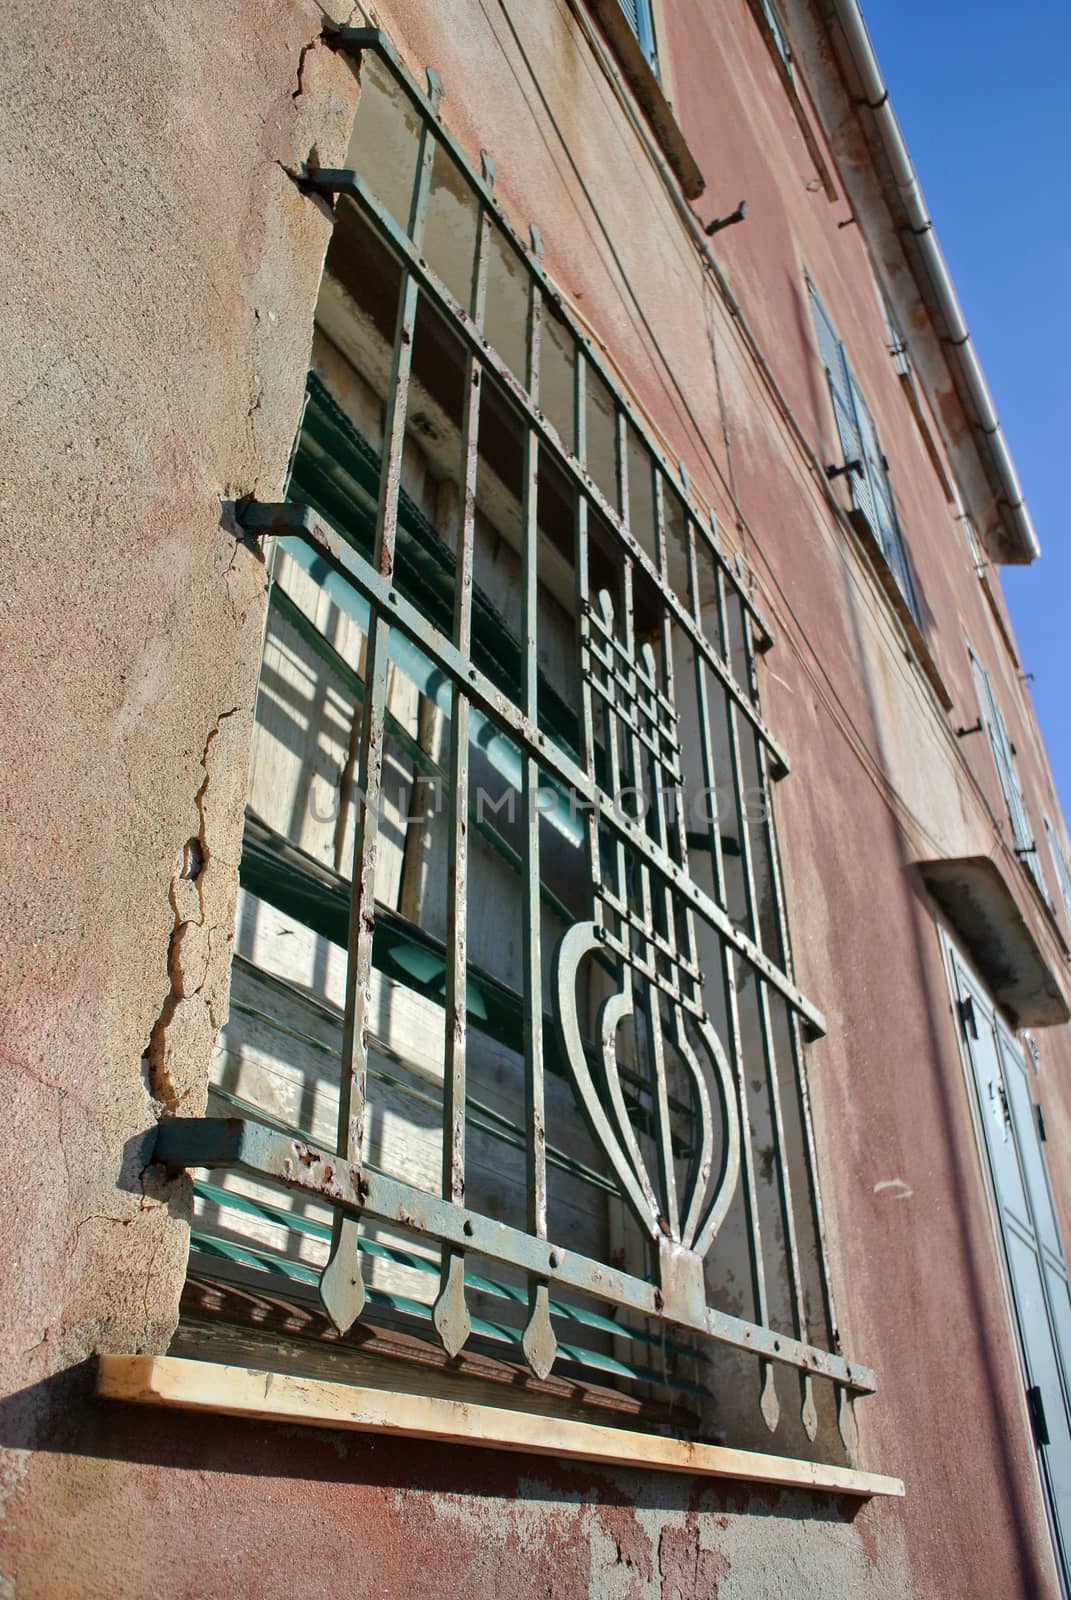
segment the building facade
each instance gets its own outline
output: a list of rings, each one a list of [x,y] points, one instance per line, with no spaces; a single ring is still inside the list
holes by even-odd
[[[388,1],[375,9],[289,5],[16,10],[6,40],[6,550],[5,1129],[2,1575],[11,1596],[258,1596],[350,1588],[403,1596],[1060,1596],[1071,1560],[1071,1011],[1071,849],[1000,586],[999,567],[1039,555],[1028,512],[855,0],[538,0]]]

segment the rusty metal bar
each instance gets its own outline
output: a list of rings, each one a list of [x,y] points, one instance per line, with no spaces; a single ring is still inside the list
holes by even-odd
[[[755,1324],[709,1308],[701,1315],[666,1315],[657,1286],[570,1250],[433,1195],[253,1121],[233,1118],[170,1118],[158,1125],[153,1160],[173,1170],[212,1168],[239,1170],[276,1181],[291,1190],[324,1199],[355,1219],[363,1216],[438,1238],[461,1249],[534,1274],[560,1286],[650,1317],[661,1318],[774,1362],[811,1371],[861,1392],[872,1392],[877,1385],[870,1369]]]
[[[768,1322],[768,1307],[756,1163],[749,1117],[747,1079],[741,1033],[735,960],[732,952],[723,940],[719,947],[730,1049],[742,1135],[742,1175],[747,1226],[747,1245],[755,1318],[764,1325]],[[717,801],[717,771],[713,748],[710,701],[703,659],[696,654],[694,665],[702,767],[710,812],[709,836],[716,895],[728,914],[729,904]],[[760,1363],[760,1409],[772,1432],[780,1415],[772,1366],[765,1360]],[[697,619],[702,615],[694,528],[687,527],[687,550],[692,605]],[[731,755],[734,794],[739,783],[739,773]]]
[[[589,507],[587,499],[574,489],[574,572],[578,649],[581,659],[590,645],[592,613],[589,566]],[[591,792],[596,791],[596,746],[591,674],[581,672],[579,686],[580,710],[580,757],[585,780]],[[577,459],[584,464],[587,458],[587,411],[585,359],[578,347],[575,352],[573,405],[574,417],[574,437]],[[593,809],[584,811],[589,879],[594,880],[599,873],[600,843],[597,818]],[[593,913],[597,925],[603,921],[603,909],[597,904]]]
[[[531,400],[524,387],[493,348],[487,344],[469,316],[427,264],[410,235],[402,229],[354,170],[321,168],[307,174],[309,186],[327,195],[342,195],[354,202],[383,235],[400,258],[404,270],[414,275],[429,299],[435,303],[479,360],[490,369],[525,416],[526,425],[533,426],[578,489],[615,532],[636,564],[656,583],[658,575],[649,557],[623,524],[618,512],[606,499],[580,461],[565,448],[549,419]],[[666,592],[665,601],[675,612],[679,624],[692,634],[696,648],[706,656],[712,669],[769,746],[774,757],[773,774],[779,778],[789,772],[788,757],[744,691],[734,681],[730,669],[706,639],[685,605],[671,590]],[[584,341],[583,359],[592,360],[590,341]]]
[[[803,1041],[798,1016],[788,1007],[785,1019],[791,1054],[791,1069],[804,1148],[808,1199],[818,1260],[820,1287],[826,1324],[826,1335],[835,1351],[840,1348],[831,1269],[828,1255]],[[764,796],[763,827],[779,946],[778,957],[788,977],[795,976],[785,902],[783,879],[777,835],[772,812],[773,796],[765,768],[766,756],[761,744],[756,744],[756,758]],[[754,642],[752,637],[750,616],[744,610],[741,614],[741,630],[749,680],[756,695],[758,689]],[[800,1311],[799,1330],[801,1337],[807,1338],[806,1301],[801,1278],[797,1282]],[[851,1424],[845,1425],[842,1405],[839,1409],[842,1433],[848,1446]],[[805,1392],[803,1405],[806,1409],[808,1396]]]
[[[375,876],[388,670],[389,623],[381,610],[372,606],[367,639],[366,678],[368,689],[363,710],[360,747],[361,797],[354,850],[354,876],[347,961],[346,997],[339,1116],[339,1147],[352,1161],[361,1161],[365,1115],[372,939],[375,916]],[[379,578],[389,584],[393,573],[413,342],[420,291],[419,279],[402,268],[386,415],[374,547],[374,565]],[[355,1221],[336,1217],[330,1259],[321,1282],[322,1304],[342,1332],[358,1317],[365,1301]],[[418,249],[422,240],[430,196],[436,142],[429,127],[423,124],[411,198],[409,229]]]
[[[776,1057],[767,985],[757,979],[756,984],[759,1029],[770,1118],[775,1169],[793,1327],[797,1338],[806,1341],[806,1313],[800,1269]],[[756,892],[755,857],[747,792],[744,786],[745,764],[736,706],[727,700],[726,712],[735,805],[737,810],[745,899],[752,937],[761,944],[760,909]],[[727,603],[720,571],[716,575],[716,594],[720,628],[728,649],[735,638],[734,619]],[[815,1437],[817,1420],[810,1376],[803,1375],[802,1419],[809,1437]],[[749,666],[752,665],[746,639],[741,641]],[[769,796],[763,786],[762,801],[764,810]]]
[[[469,816],[469,702],[460,680],[453,683],[449,762],[448,872],[444,1030],[443,1164],[442,1179],[444,1196],[456,1204],[463,1203],[465,1188],[467,1008],[468,820]],[[461,513],[455,566],[452,642],[463,657],[470,654],[480,411],[483,370],[470,349],[466,357],[461,437],[462,461]],[[443,1247],[440,1292],[433,1311],[433,1322],[448,1354],[457,1355],[472,1328],[465,1298],[464,1253]],[[483,330],[487,292],[490,224],[484,207],[480,207],[469,306],[474,326]]]
[[[504,236],[523,267],[530,273],[594,369],[604,381],[665,476],[673,482],[678,477],[678,464],[669,459],[649,430],[645,420],[620,386],[616,375],[576,318],[535,255],[530,253],[507,221],[488,181],[470,162],[468,156],[439,118],[436,107],[416,83],[386,32],[375,28],[358,28],[328,24],[324,30],[325,40],[335,48],[358,56],[367,49],[381,58],[421,118],[435,122],[438,142],[480,200],[497,210]],[[773,639],[766,622],[737,574],[726,566],[726,575],[753,619],[760,653],[773,645]]]
[[[693,993],[681,999],[692,1009],[705,1016],[705,1003],[702,990],[703,976],[699,968],[693,914],[686,907],[683,913],[685,952],[677,954],[676,966],[693,981]],[[669,559],[662,478],[657,466],[651,462],[656,561],[663,583],[669,587]],[[660,639],[662,653],[663,699],[671,709],[676,723],[675,669],[673,657],[673,624],[669,611],[662,609]],[[694,1194],[693,1206],[685,1222],[686,1231],[694,1240],[700,1236],[703,1220],[701,1209],[701,1160],[704,1143],[702,1138],[694,1143],[686,1188]],[[656,761],[653,771],[658,839],[664,849],[671,850],[665,795],[660,782],[659,765]],[[685,868],[688,862],[687,823],[683,795],[678,791],[675,797],[675,854]],[[674,1009],[674,1043],[681,1056],[691,1053],[683,1012]],[[664,894],[664,916],[676,942],[676,903],[667,882]],[[728,1141],[727,1110],[723,1109],[722,1130],[723,1149]],[[678,764],[672,774],[679,783],[680,769]]]
[[[680,1214],[674,1158],[659,987],[649,981],[647,991],[648,1041],[654,1080],[653,1098],[657,1117],[657,1148],[665,1216],[673,1237],[680,1237]],[[624,688],[627,699],[639,711],[637,676],[639,652],[635,623],[634,575],[632,562],[625,558],[622,577],[623,607],[621,647],[627,664]],[[631,520],[627,454],[627,420],[622,410],[615,409],[614,450],[619,505],[624,526],[629,529]],[[641,919],[651,969],[657,971],[651,873],[642,857],[639,866]],[[631,773],[633,787],[646,802],[644,813],[646,819],[650,801],[645,780],[643,744],[633,719],[626,719],[626,726],[631,725]],[[675,955],[675,925],[670,922],[665,939]],[[659,837],[663,849],[666,845],[664,829]],[[664,879],[666,895],[672,893]]]
[[[524,825],[523,922],[523,958],[527,1223],[530,1234],[540,1240],[547,1238],[546,1118],[545,1114],[539,816],[536,803],[540,784],[539,763],[529,746],[524,749],[522,770],[522,801]],[[538,730],[539,560],[538,484],[540,441],[533,427],[525,426],[522,474],[522,601],[523,619],[522,706],[528,723]],[[528,1364],[538,1377],[546,1377],[554,1362],[557,1344],[550,1318],[549,1283],[536,1275],[529,1279],[529,1317],[522,1343]],[[526,344],[526,387],[535,405],[539,403],[543,301],[537,282],[530,278]]]
[[[644,856],[655,871],[673,881],[675,891],[743,957],[789,1000],[817,1036],[826,1033],[824,1018],[744,931],[736,928],[724,910],[689,878],[679,865],[648,836],[645,829],[624,817],[615,803],[564,750],[545,738],[483,672],[477,669],[396,590],[362,561],[345,539],[308,505],[243,503],[239,520],[252,533],[295,536],[310,544],[334,572],[377,607],[393,614],[393,625],[430,654],[449,677],[467,679],[468,699],[508,728],[524,745],[537,750],[542,763],[580,808],[593,808],[597,819]]]

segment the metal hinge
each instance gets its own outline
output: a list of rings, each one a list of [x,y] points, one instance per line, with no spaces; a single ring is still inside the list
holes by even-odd
[[[1038,1131],[1039,1139],[1043,1142],[1047,1142],[1047,1133],[1041,1106],[1035,1103],[1034,1108]]]
[[[971,997],[967,996],[956,1001],[956,1005],[961,1027],[965,1038],[977,1040],[979,1036],[973,1001]]]
[[[1003,1135],[1006,1142],[1011,1132],[1011,1117],[1008,1096],[1003,1081],[998,1086],[998,1093],[1003,1123]]]
[[[1027,1388],[1026,1395],[1027,1406],[1036,1443],[1039,1447],[1048,1445],[1050,1441],[1041,1389],[1037,1385]]]

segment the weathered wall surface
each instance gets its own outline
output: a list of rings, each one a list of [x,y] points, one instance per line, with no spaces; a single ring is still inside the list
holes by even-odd
[[[804,1595],[898,1600],[911,1592],[905,1568],[874,1542],[873,1512],[838,1499],[698,1484],[682,1477],[537,1466],[513,1455],[316,1432],[178,1415],[164,1419],[102,1407],[76,1442],[83,1453],[50,1459],[50,1518],[35,1518],[24,1534],[19,1600],[53,1600],[56,1595],[151,1595],[156,1600],[209,1600],[221,1595],[264,1596],[342,1592],[415,1600],[506,1594],[521,1600],[597,1596],[610,1600],[795,1600]]]
[[[150,1594],[164,1600],[346,1588],[409,1595],[789,1596],[894,1597],[1055,1594],[1055,1582],[933,916],[912,863],[927,855],[992,854],[1054,960],[1061,940],[1006,846],[997,778],[983,740],[957,742],[952,729],[977,715],[963,638],[969,636],[998,680],[1028,792],[1052,795],[1028,704],[893,369],[861,235],[821,190],[767,50],[743,3],[666,7],[677,114],[709,181],[704,217],[751,201],[748,224],[718,238],[718,254],[794,417],[790,419],[680,224],[656,172],[565,4],[460,3],[390,0],[377,13],[416,71],[434,64],[446,80],[445,118],[472,154],[490,148],[506,213],[541,225],[549,270],[585,316],[746,559],[779,641],[764,675],[769,719],[795,760],[778,803],[800,980],[826,1011],[831,1034],[809,1054],[835,1282],[847,1348],[879,1370],[880,1394],[860,1407],[861,1466],[905,1476],[907,1500],[855,1509],[831,1500],[529,1463],[503,1455],[128,1411],[89,1399],[93,1352],[166,1348],[184,1268],[183,1201],[143,1175],[144,1134],[161,1110],[198,1111],[225,995],[242,795],[262,613],[262,569],[221,527],[221,497],[279,493],[301,397],[326,217],[286,176],[314,147],[325,165],[342,158],[357,89],[348,67],[315,41],[322,18],[313,4],[146,9],[62,7],[58,18],[18,7],[4,32],[6,143],[14,154],[3,202],[4,412],[5,673],[0,685],[9,753],[3,869],[5,1142],[9,1197],[3,1209],[6,1507],[2,1570],[19,1597]],[[820,464],[837,456],[804,294],[805,267],[833,306],[890,458],[934,659],[955,704],[945,715],[831,500]],[[1043,1096],[1064,1227],[1070,1224],[1071,1055],[1064,1030],[1041,1037]]]
[[[186,1250],[182,1203],[144,1179],[144,1136],[161,1110],[195,1111],[202,1102],[213,1035],[225,1009],[243,793],[263,608],[263,567],[220,526],[224,500],[251,491],[280,494],[302,396],[314,300],[330,223],[286,176],[317,143],[324,158],[344,152],[357,91],[351,72],[317,40],[321,7],[70,5],[47,13],[27,4],[8,7],[1,47],[5,165],[0,252],[3,570],[5,815],[0,867],[5,1204],[0,1212],[5,1410],[14,1443],[27,1447],[56,1420],[47,1380],[102,1348],[163,1348],[175,1321]],[[18,1545],[23,1517],[53,1525],[60,1513],[47,1491],[35,1492],[32,1459],[18,1448],[10,1456],[6,1529]]]

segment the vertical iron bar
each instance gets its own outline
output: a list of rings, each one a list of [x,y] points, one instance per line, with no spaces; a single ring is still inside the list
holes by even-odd
[[[654,1077],[654,1094],[658,1131],[658,1156],[665,1214],[672,1237],[679,1238],[680,1222],[669,1106],[667,1071],[662,1024],[662,1004],[657,985],[648,980],[647,1005],[651,1061]],[[634,730],[638,728],[641,715],[639,665],[635,621],[634,575],[631,561],[625,556],[623,567],[623,642],[626,660],[625,675],[626,712],[631,712]],[[621,519],[626,528],[630,527],[626,416],[622,411],[615,409],[615,463]],[[654,930],[650,869],[640,861],[639,872],[642,930],[647,936],[647,956],[653,972],[657,970],[658,952],[651,936]],[[644,747],[635,730],[630,737],[632,785],[642,803],[650,804],[650,797],[646,794]],[[643,826],[647,817],[642,814],[637,820]]]
[[[369,620],[366,655],[366,689],[360,751],[361,791],[354,851],[354,876],[351,894],[338,1134],[339,1151],[356,1164],[361,1162],[364,1133],[373,934],[375,921],[375,882],[388,668],[389,621],[373,606]],[[393,573],[413,342],[419,298],[418,278],[402,268],[385,424],[374,550],[375,569],[388,580]],[[336,1326],[344,1332],[360,1314],[365,1297],[359,1261],[357,1221],[336,1211],[333,1222],[331,1253],[320,1282],[320,1298]],[[423,123],[410,207],[409,233],[419,248],[426,222],[436,144],[432,129]]]
[[[594,726],[593,693],[589,679],[592,635],[589,559],[589,507],[586,497],[575,489],[575,577],[578,633],[581,762],[592,789],[596,786],[596,744]],[[585,357],[578,342],[575,348],[574,385],[574,434],[576,458],[583,467],[587,465],[587,410]],[[593,919],[597,926],[602,926],[604,914],[599,895],[601,884],[601,862],[598,818],[594,810],[585,808],[589,875],[594,890]]]
[[[661,471],[652,463],[657,559],[662,580],[668,590],[670,586],[668,539],[666,529],[663,479]],[[676,674],[673,649],[673,620],[668,606],[662,606],[662,644],[665,693],[670,705],[676,710]],[[677,770],[678,787],[674,798],[677,856],[682,871],[687,873],[689,862],[687,835],[687,817],[683,784],[683,770]],[[697,964],[698,958],[693,914],[689,906],[684,914],[687,959],[694,968]],[[667,901],[672,902],[672,895],[667,885]]]
[[[522,798],[524,829],[523,872],[524,1047],[526,1098],[526,1174],[528,1230],[538,1238],[547,1238],[546,1132],[544,1087],[541,916],[540,819],[537,804],[540,770],[536,756],[526,747],[522,767]],[[522,594],[523,616],[522,706],[531,725],[538,730],[539,546],[538,499],[539,440],[532,426],[525,426],[522,492]],[[553,1365],[557,1347],[549,1312],[549,1286],[545,1279],[529,1278],[529,1319],[522,1342],[527,1362],[538,1377],[545,1378]],[[534,277],[530,279],[526,351],[526,386],[534,405],[539,401],[543,299]]]
[[[669,557],[662,474],[652,460],[652,497],[655,525],[655,549],[660,578],[666,588],[670,588]],[[673,623],[669,606],[661,607],[661,631],[663,687],[668,704],[676,711],[675,670],[673,655]],[[683,770],[678,768],[673,799],[677,857],[683,871],[688,872],[687,820],[683,787]],[[699,964],[693,912],[686,906],[683,916],[686,959],[694,969]],[[665,797],[656,776],[657,792],[653,800],[657,808],[660,845],[670,854],[670,832],[665,812]],[[668,937],[676,948],[678,936],[676,909],[672,887],[667,879],[665,890],[665,913]],[[694,1141],[693,1158],[688,1178],[688,1187],[694,1190],[699,1178],[699,1142]],[[684,1016],[678,1008],[675,1012],[676,1037],[679,1049],[687,1045]],[[702,1003],[701,986],[693,982],[692,998]]]
[[[819,1263],[820,1284],[830,1350],[839,1351],[839,1337],[819,1185],[813,1125],[799,1020],[792,1008],[786,1007],[786,1021],[789,1032],[793,1075],[804,1144],[808,1195]],[[777,836],[772,813],[773,802],[768,753],[758,740],[756,746],[759,775],[764,799],[764,840],[768,859],[778,941],[777,956],[785,973],[791,978],[794,972],[784,895],[782,870]],[[749,687],[757,704],[758,686],[752,620],[746,608],[741,604],[741,624]],[[806,1333],[805,1297],[801,1280],[799,1290],[801,1339]],[[853,1423],[841,1416],[842,1437],[850,1448]],[[804,1381],[804,1406],[807,1402],[809,1375]],[[842,1392],[840,1412],[851,1401]]]
[[[464,1204],[466,1119],[469,724],[469,701],[459,680],[453,686],[449,768],[448,864],[444,1040],[442,1185],[444,1197],[459,1205]],[[462,426],[462,515],[457,539],[452,639],[466,660],[470,650],[482,366],[471,349],[466,358]],[[441,1256],[441,1283],[432,1318],[448,1355],[456,1355],[472,1331],[464,1291],[464,1253],[443,1245]],[[490,226],[486,206],[480,205],[468,309],[478,329],[483,330],[486,305]]]
[[[768,1326],[768,1305],[764,1266],[755,1159],[748,1115],[746,1072],[743,1053],[736,982],[736,964],[730,947],[722,939],[718,942],[725,996],[731,1059],[736,1085],[741,1134],[743,1183],[748,1225],[747,1242],[756,1322]],[[714,874],[715,899],[728,912],[728,902],[717,799],[717,775],[712,742],[709,700],[704,662],[700,653],[695,651],[695,677],[703,777],[709,809],[711,858]],[[760,1357],[760,1409],[771,1431],[775,1430],[780,1414],[772,1363]],[[686,513],[690,598],[695,621],[701,626],[701,611],[694,522]],[[728,659],[729,649],[719,620],[722,659]]]
[[[769,1105],[775,1170],[783,1235],[794,1336],[805,1339],[806,1313],[804,1305],[789,1174],[768,987],[756,973],[755,978],[762,1052]],[[761,949],[760,909],[756,890],[754,853],[744,780],[744,762],[736,703],[726,695],[726,714],[733,775],[733,786],[739,825],[741,862],[750,935]],[[727,658],[731,661],[734,631],[725,593],[725,580],[720,566],[716,572],[717,610]],[[807,1434],[813,1439],[817,1424],[810,1373],[802,1375],[802,1415]]]

